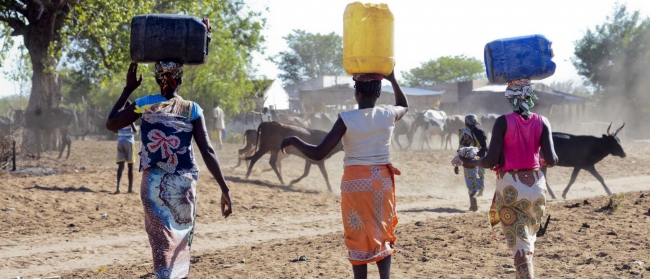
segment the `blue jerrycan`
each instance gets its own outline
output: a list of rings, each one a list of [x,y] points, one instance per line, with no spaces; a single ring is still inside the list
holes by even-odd
[[[502,84],[512,80],[526,78],[534,80],[540,80],[548,77],[554,74],[557,65],[551,59],[553,56],[553,51],[551,47],[551,42],[542,35],[530,35],[528,36],[523,36],[496,40],[486,44],[484,51],[484,60],[486,69],[486,73],[490,82],[494,84]]]
[[[182,15],[158,14],[149,14],[147,15],[138,15],[133,18],[131,23],[130,54],[132,61],[142,63],[152,63],[160,61],[176,62],[191,65],[207,63],[208,48],[210,40],[209,20]]]

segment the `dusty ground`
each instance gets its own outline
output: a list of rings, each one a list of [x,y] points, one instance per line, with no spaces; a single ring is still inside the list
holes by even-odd
[[[115,185],[114,142],[91,141],[73,141],[73,153],[68,161],[43,160],[42,166],[56,169],[58,174],[43,176],[0,172],[0,209],[8,207],[14,211],[0,211],[0,272],[3,278],[62,276],[68,278],[149,278],[151,256],[145,232],[139,195],[112,195]],[[198,192],[198,219],[193,248],[192,278],[348,278],[352,276],[342,239],[342,229],[339,210],[338,182],[342,173],[342,153],[337,154],[325,164],[335,193],[329,193],[317,167],[306,179],[291,187],[281,185],[273,172],[261,172],[268,167],[266,156],[258,162],[249,180],[245,179],[245,168],[231,169],[237,162],[235,144],[228,144],[218,154],[231,188],[235,212],[227,221],[220,216],[218,186],[204,171],[200,178]],[[454,174],[449,162],[453,156],[453,151],[426,150],[419,151],[393,152],[392,161],[403,173],[397,180],[399,226],[397,247],[401,252],[394,257],[392,272],[395,278],[511,278],[511,257],[499,228],[489,228],[486,211],[494,188],[494,174],[487,174],[485,195],[480,198],[481,212],[467,214],[468,201],[462,177]],[[567,202],[548,202],[552,220],[548,234],[538,241],[536,256],[536,273],[545,278],[632,278],[644,276],[650,266],[648,230],[650,199],[650,143],[624,143],[629,156],[625,159],[609,157],[596,166],[613,191],[619,204],[616,210],[600,210],[608,201],[600,184],[587,173],[582,173],[569,193]],[[571,169],[556,168],[549,171],[548,179],[558,197],[568,181]],[[294,157],[283,160],[283,176],[288,182],[302,173],[304,162]],[[309,261],[294,263],[289,261],[301,255],[309,256]],[[135,186],[138,192],[140,173],[135,173]],[[54,158],[58,153],[48,153],[45,157]]]

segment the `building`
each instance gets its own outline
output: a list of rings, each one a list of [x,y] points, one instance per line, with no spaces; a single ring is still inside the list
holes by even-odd
[[[300,99],[299,94],[300,90],[309,90],[320,89],[340,85],[349,84],[353,82],[351,76],[320,76],[322,77],[313,78],[309,80],[290,85],[285,87],[285,91],[289,94],[291,110],[298,112],[303,112],[305,111],[299,99]]]
[[[306,113],[319,112],[338,112],[338,111],[355,109],[357,104],[354,98],[354,89],[351,82],[346,84],[341,84],[318,89],[304,90],[299,90],[299,100],[303,107]],[[410,108],[419,109],[426,109],[437,108],[440,104],[441,96],[446,92],[407,87],[400,87],[409,100]],[[395,100],[392,86],[382,86],[381,97],[377,100],[377,104],[394,104]]]

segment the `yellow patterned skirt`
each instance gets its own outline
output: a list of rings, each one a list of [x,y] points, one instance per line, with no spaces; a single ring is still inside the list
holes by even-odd
[[[500,172],[497,176],[496,188],[491,208],[489,214],[491,226],[501,223],[506,237],[508,247],[512,249],[514,255],[520,250],[524,250],[526,254],[534,252],[534,244],[536,240],[536,234],[540,227],[545,210],[545,196],[543,188],[545,184],[545,178],[542,172],[538,170],[521,170],[517,171]]]

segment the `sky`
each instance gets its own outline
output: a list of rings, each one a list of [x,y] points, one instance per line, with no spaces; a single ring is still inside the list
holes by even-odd
[[[486,43],[497,39],[534,34],[542,34],[552,41],[555,55],[553,61],[558,65],[555,74],[542,82],[581,80],[571,62],[574,49],[574,42],[582,38],[587,30],[605,22],[607,16],[611,15],[616,3],[625,4],[629,11],[640,11],[642,18],[650,17],[650,0],[539,0],[535,1],[521,0],[446,0],[384,0],[394,15],[394,49],[396,64],[396,77],[401,78],[401,72],[420,66],[422,62],[444,56],[464,55],[483,60],[483,50]],[[280,72],[275,65],[266,59],[284,50],[288,47],[283,37],[289,34],[295,29],[301,29],[308,32],[325,34],[332,32],[343,35],[343,13],[350,0],[245,0],[251,10],[262,12],[267,21],[267,26],[263,33],[266,39],[264,53],[254,53],[253,64],[257,75],[275,79]],[[0,97],[14,94],[14,85],[0,74]],[[6,61],[0,72],[7,71],[11,63]]]

